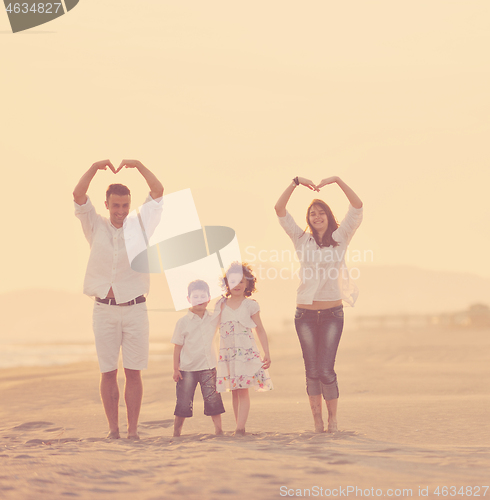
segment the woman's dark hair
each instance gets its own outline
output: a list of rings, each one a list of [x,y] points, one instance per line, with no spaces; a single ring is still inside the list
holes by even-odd
[[[109,198],[111,194],[117,195],[120,196],[130,195],[130,190],[125,185],[119,184],[110,184],[106,192],[106,201],[109,202]]]
[[[339,225],[329,206],[322,200],[318,199],[314,199],[310,204],[307,210],[306,215],[306,221],[309,228],[315,240],[319,247],[327,247],[331,246],[336,247],[339,243],[335,241],[332,237],[332,233],[337,229]],[[324,210],[327,216],[328,223],[328,227],[321,240],[317,232],[310,224],[309,218],[309,214],[311,209],[315,205]]]
[[[226,272],[225,276],[220,279],[220,284],[221,288],[225,291],[225,297],[229,297],[231,295],[229,286],[228,281],[228,275],[235,273],[243,273],[243,275],[247,281],[247,286],[244,295],[249,298],[256,289],[255,285],[256,283],[256,279],[252,272],[251,268],[248,264],[244,263],[237,262],[233,262],[230,266]]]

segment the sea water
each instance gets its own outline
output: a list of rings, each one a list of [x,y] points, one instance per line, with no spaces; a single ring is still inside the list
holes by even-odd
[[[97,362],[95,344],[34,344],[0,345],[0,369],[6,368],[65,365],[80,362]],[[150,359],[153,361],[160,361],[172,358],[171,351],[173,346],[169,343],[150,343]]]

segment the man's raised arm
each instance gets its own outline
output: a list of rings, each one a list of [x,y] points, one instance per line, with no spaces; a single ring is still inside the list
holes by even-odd
[[[88,199],[86,195],[91,181],[99,169],[100,170],[106,170],[108,166],[115,174],[116,172],[115,168],[109,160],[103,160],[97,162],[92,165],[89,169],[81,178],[78,183],[73,192],[74,201],[79,205],[84,205]]]
[[[153,199],[162,198],[164,189],[163,186],[156,176],[138,160],[123,160],[118,168],[115,173],[119,172],[123,167],[130,168],[136,168],[145,179],[150,189],[150,194]]]

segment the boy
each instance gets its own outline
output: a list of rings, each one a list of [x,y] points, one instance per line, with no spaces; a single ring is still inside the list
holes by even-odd
[[[212,348],[212,342],[220,316],[218,308],[211,316],[206,309],[210,299],[210,292],[208,284],[201,280],[195,280],[188,285],[188,300],[191,305],[187,314],[177,322],[171,341],[174,345],[174,369],[173,380],[178,383],[176,387],[177,401],[175,409],[174,437],[180,436],[185,418],[193,416],[193,399],[196,386],[199,381],[204,401],[204,414],[212,417],[216,435],[222,434],[221,419],[221,414],[225,412],[221,396],[216,390],[216,358]]]

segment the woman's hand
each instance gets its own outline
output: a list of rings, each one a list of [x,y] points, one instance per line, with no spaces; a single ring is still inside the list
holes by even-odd
[[[300,184],[309,188],[310,190],[319,191],[319,188],[310,180],[302,177],[298,177],[298,180]]]
[[[322,180],[318,185],[316,185],[317,191],[326,185],[334,183],[336,183],[340,180],[338,176],[332,176]]]

